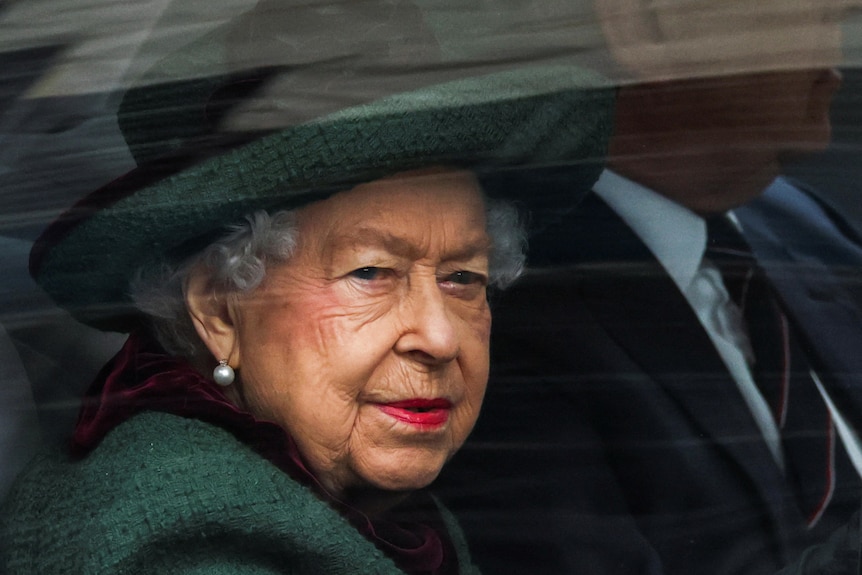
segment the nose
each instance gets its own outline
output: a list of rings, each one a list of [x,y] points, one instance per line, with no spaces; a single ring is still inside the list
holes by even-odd
[[[401,302],[401,332],[395,346],[397,352],[411,357],[423,364],[432,365],[444,364],[455,359],[460,352],[460,343],[451,312],[447,308],[445,296],[441,291],[434,278],[424,278],[420,281],[412,282],[407,295]]]

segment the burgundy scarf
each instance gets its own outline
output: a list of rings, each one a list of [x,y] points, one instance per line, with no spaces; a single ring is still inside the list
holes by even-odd
[[[349,520],[359,531],[407,572],[416,575],[442,575],[458,573],[454,549],[435,505],[428,495],[420,492],[414,495],[409,504],[400,506],[387,516],[372,519],[329,494],[305,465],[294,442],[283,429],[274,423],[260,420],[233,405],[227,398],[220,387],[199,373],[185,360],[168,355],[159,345],[142,333],[133,333],[120,351],[102,370],[86,394],[72,442],[72,454],[83,458],[116,426],[143,411],[157,411],[200,420],[224,428],[297,481],[310,488]]]

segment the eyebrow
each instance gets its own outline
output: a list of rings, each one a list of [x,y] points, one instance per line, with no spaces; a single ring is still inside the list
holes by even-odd
[[[418,248],[406,239],[378,229],[361,227],[350,231],[352,233],[335,236],[332,240],[333,247],[337,249],[361,246],[366,247],[380,247],[393,255],[415,259],[419,257]],[[468,260],[481,254],[489,252],[492,246],[491,240],[488,234],[484,234],[453,251],[447,251],[444,255],[444,260]]]

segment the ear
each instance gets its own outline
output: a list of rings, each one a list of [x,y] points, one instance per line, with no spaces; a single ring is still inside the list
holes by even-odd
[[[201,266],[191,272],[185,288],[185,300],[187,309],[198,336],[208,349],[216,361],[226,359],[231,367],[238,368],[240,363],[235,303],[225,292],[214,287],[209,273]]]

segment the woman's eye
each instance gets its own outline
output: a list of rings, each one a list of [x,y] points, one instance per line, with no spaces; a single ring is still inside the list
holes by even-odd
[[[486,285],[486,277],[482,274],[461,270],[453,273],[445,277],[444,281],[462,285],[471,285],[475,284],[482,285]]]
[[[383,269],[376,267],[364,267],[352,271],[349,275],[355,278],[366,281],[371,281],[380,278],[383,274]]]

